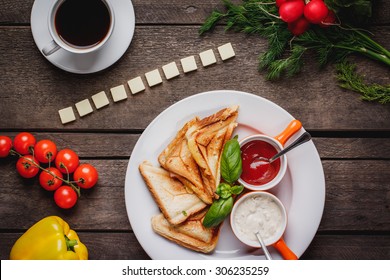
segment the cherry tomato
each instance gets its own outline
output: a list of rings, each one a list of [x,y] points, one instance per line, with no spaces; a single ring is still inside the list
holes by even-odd
[[[288,28],[291,32],[293,35],[298,36],[306,32],[310,25],[310,22],[304,17],[302,17],[297,20],[288,24]]]
[[[19,153],[23,155],[31,154],[33,148],[36,143],[36,138],[30,133],[26,132],[22,132],[18,134],[17,134],[14,139],[14,149]]]
[[[48,171],[42,171],[39,176],[39,182],[41,186],[45,189],[49,191],[53,191],[59,188],[62,184],[62,180],[58,178],[63,178],[62,174],[57,168],[51,167],[46,170]]]
[[[328,27],[335,23],[336,21],[336,17],[335,13],[331,10],[329,10],[328,15],[324,18],[326,19],[323,19],[319,25],[322,27]]]
[[[327,17],[329,10],[326,5],[322,0],[317,0],[313,1],[310,1],[304,8],[304,15],[308,21],[315,24],[319,24],[320,23]]]
[[[8,156],[10,151],[12,147],[12,139],[7,136],[0,136],[0,158],[4,158]]]
[[[57,205],[61,208],[66,209],[72,208],[76,203],[78,199],[77,193],[75,191],[72,187],[68,186],[61,186],[55,191],[54,196],[54,200]]]
[[[54,160],[57,154],[57,148],[55,143],[50,140],[39,140],[41,141],[37,142],[34,148],[34,154],[37,160],[42,163],[46,163],[50,162]]]
[[[287,23],[295,21],[303,15],[305,5],[303,0],[293,0],[284,3],[280,6],[279,11],[280,18]]]
[[[78,186],[82,188],[87,189],[91,188],[97,183],[98,179],[98,173],[96,169],[91,165],[89,164],[81,164],[75,171],[73,175],[73,178],[75,182],[76,180]]]
[[[24,156],[19,158],[16,164],[16,168],[18,172],[22,177],[27,178],[32,178],[36,176],[38,174],[39,170],[39,165],[32,155],[26,155]]]
[[[56,167],[64,174],[73,173],[79,165],[79,158],[78,156],[73,150],[69,149],[64,149],[60,151],[59,151],[56,157],[55,162]]]

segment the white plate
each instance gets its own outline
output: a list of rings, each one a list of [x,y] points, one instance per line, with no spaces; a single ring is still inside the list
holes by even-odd
[[[131,0],[115,0],[111,2],[115,16],[115,25],[112,33],[109,39],[102,48],[94,52],[86,54],[74,54],[62,49],[48,56],[43,56],[56,66],[66,71],[81,74],[85,74],[97,72],[107,68],[116,62],[125,52],[128,48],[133,37],[135,25],[135,18],[133,6]],[[52,39],[48,27],[48,14],[54,0],[35,0],[31,14],[31,27],[34,40],[39,50],[42,52],[43,47],[50,43]]]
[[[264,259],[262,249],[254,249],[246,246],[236,239],[231,230],[228,219],[224,222],[218,244],[214,252],[210,254],[198,253],[180,246],[154,233],[151,227],[151,217],[160,212],[147,188],[138,170],[139,164],[144,160],[148,160],[158,166],[157,157],[184,124],[194,116],[205,117],[225,107],[237,104],[239,107],[238,126],[234,133],[238,135],[240,139],[254,133],[261,132],[274,137],[281,132],[293,118],[290,114],[277,105],[263,98],[248,93],[226,90],[201,93],[184,99],[169,107],[153,120],[141,135],[132,152],[127,169],[125,185],[125,197],[127,213],[133,230],[139,242],[148,255],[153,259],[205,259],[209,258],[250,259]],[[272,191],[285,205],[288,215],[288,224],[284,236],[285,241],[298,257],[302,255],[311,242],[318,228],[323,213],[325,197],[325,183],[322,165],[317,151],[312,141],[288,153],[288,168],[283,180]],[[282,258],[274,248],[269,248],[273,257],[277,259]],[[292,137],[289,142],[294,140],[305,130],[304,129]]]

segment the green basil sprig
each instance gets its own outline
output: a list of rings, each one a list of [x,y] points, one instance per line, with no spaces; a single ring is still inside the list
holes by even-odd
[[[223,152],[221,158],[221,174],[223,179],[227,182],[231,184],[238,180],[242,172],[242,167],[241,152],[239,143],[236,136],[232,139],[227,141],[224,147]]]
[[[232,195],[238,195],[243,191],[244,187],[240,185],[234,185],[240,176],[242,171],[241,149],[236,137],[226,142],[222,153],[221,162],[221,173],[222,177],[225,182],[220,183],[215,192],[219,195],[219,199],[214,201],[207,212],[203,221],[203,225],[206,227],[214,227],[218,225],[228,216],[232,209],[234,201]]]

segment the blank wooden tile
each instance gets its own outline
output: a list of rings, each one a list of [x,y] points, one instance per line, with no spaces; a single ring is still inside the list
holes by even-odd
[[[89,114],[93,112],[93,109],[88,99],[85,99],[75,104],[77,110],[80,116],[81,117],[82,117]]]
[[[72,107],[66,107],[68,108],[64,108],[58,111],[62,124],[65,124],[76,120],[76,118]]]
[[[110,89],[112,97],[114,102],[117,102],[122,100],[127,99],[127,94],[124,85],[120,85]]]
[[[109,105],[109,101],[105,92],[103,91],[100,92],[92,96],[92,99],[96,108],[99,109],[105,106]]]

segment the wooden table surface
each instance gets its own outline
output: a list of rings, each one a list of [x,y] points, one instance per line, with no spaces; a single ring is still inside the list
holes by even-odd
[[[77,205],[72,210],[60,210],[54,203],[51,193],[44,191],[36,180],[23,180],[15,170],[16,157],[0,159],[0,259],[8,259],[12,244],[34,223],[47,215],[60,215],[77,231],[89,250],[90,259],[149,259],[131,229],[125,207],[124,186],[126,169],[133,147],[146,126],[163,110],[182,99],[204,91],[223,89],[246,91],[273,101],[297,118],[312,135],[323,165],[326,182],[326,199],[324,212],[317,234],[301,259],[390,259],[390,106],[361,101],[358,94],[340,89],[335,82],[335,70],[331,65],[320,71],[311,56],[306,56],[304,70],[296,77],[275,82],[266,81],[264,73],[257,72],[257,57],[266,49],[267,41],[261,38],[232,32],[225,33],[223,25],[202,37],[197,34],[200,25],[215,7],[222,7],[220,0],[132,0],[137,18],[132,44],[118,62],[102,72],[85,75],[74,74],[58,69],[45,59],[35,45],[30,28],[30,15],[34,0],[0,0],[0,134],[12,137],[22,131],[29,131],[39,139],[47,138],[56,142],[59,148],[70,147],[78,152],[82,162],[92,163],[98,169],[100,177],[98,184],[94,189],[83,193]],[[168,63],[213,48],[231,41],[236,52],[236,58],[205,68],[201,67],[198,59],[198,70],[189,74],[182,73],[179,77],[133,96],[129,94],[127,101],[113,103],[110,97],[110,106],[66,125],[61,124],[58,111],[103,90],[108,94],[111,87],[124,84],[130,79]],[[373,38],[390,50],[390,9],[385,0],[375,1],[372,23],[367,28],[373,32]],[[352,57],[368,82],[390,84],[390,72],[388,68],[362,57]]]

